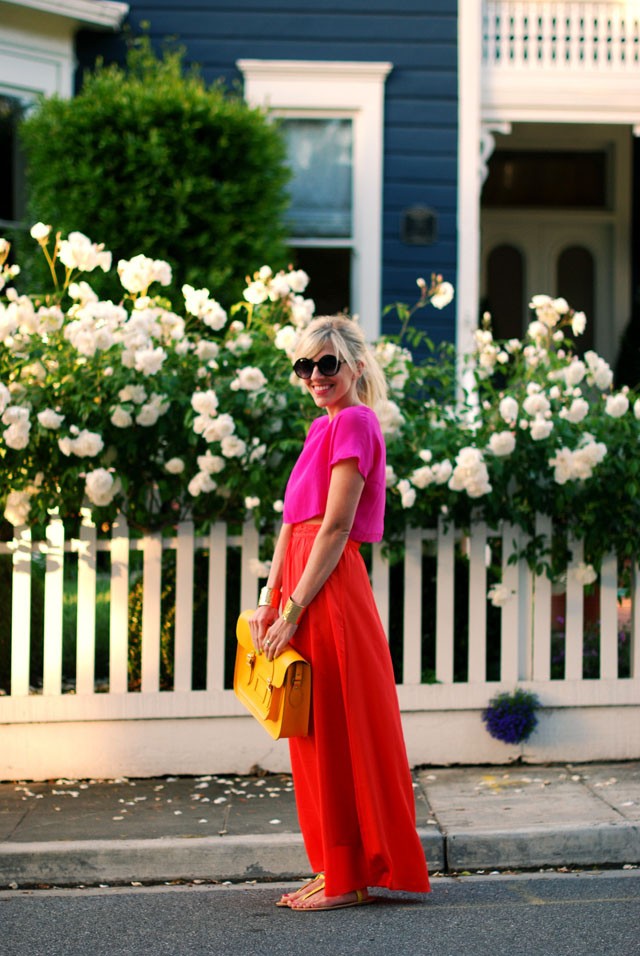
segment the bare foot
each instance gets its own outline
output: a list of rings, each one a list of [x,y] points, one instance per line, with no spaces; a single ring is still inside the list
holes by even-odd
[[[289,907],[296,901],[310,893],[315,893],[324,886],[324,874],[320,873],[308,880],[297,890],[283,895],[276,905],[282,907]]]

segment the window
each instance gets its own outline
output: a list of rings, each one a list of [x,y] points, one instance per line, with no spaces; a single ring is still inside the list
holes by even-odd
[[[23,160],[18,146],[17,127],[23,109],[20,101],[12,97],[0,95],[0,224],[13,224],[22,218],[24,213],[24,191]]]
[[[298,265],[312,277],[307,293],[315,300],[317,314],[348,309],[358,316],[369,339],[378,335],[380,326],[381,276],[383,107],[384,103],[384,81],[392,66],[386,63],[321,62],[242,60],[237,63],[245,79],[245,97],[250,103],[267,107],[281,121],[293,175],[291,184],[290,241]]]

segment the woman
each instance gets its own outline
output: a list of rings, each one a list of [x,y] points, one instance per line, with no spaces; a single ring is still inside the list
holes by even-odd
[[[286,489],[282,528],[276,544],[268,581],[251,622],[253,644],[271,660],[290,644],[312,664],[312,716],[309,737],[290,739],[291,762],[300,824],[311,866],[319,873],[298,891],[284,895],[278,904],[299,911],[327,910],[371,902],[368,885],[422,892],[430,890],[426,864],[416,829],[414,796],[402,731],[395,683],[387,641],[376,609],[366,569],[358,550],[361,541],[378,541],[382,538],[386,483],[384,442],[373,406],[387,394],[384,376],[355,321],[340,316],[316,318],[304,331],[296,349],[294,368],[319,408],[326,412],[313,422]]]

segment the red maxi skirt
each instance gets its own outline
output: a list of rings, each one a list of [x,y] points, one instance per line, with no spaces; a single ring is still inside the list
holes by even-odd
[[[312,718],[309,737],[290,739],[291,760],[299,821],[312,871],[325,873],[326,895],[333,896],[369,886],[425,893],[430,889],[424,853],[416,829],[414,794],[403,735],[391,657],[358,543],[349,540],[337,566],[308,608],[291,643],[312,665]],[[305,566],[320,525],[298,523],[293,529],[284,567],[283,592],[292,594]]]

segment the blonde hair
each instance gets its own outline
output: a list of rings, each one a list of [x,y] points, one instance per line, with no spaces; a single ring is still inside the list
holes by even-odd
[[[311,358],[324,348],[330,346],[339,360],[344,361],[355,374],[358,370],[358,363],[361,363],[361,373],[357,381],[357,395],[362,403],[372,408],[387,397],[387,383],[383,372],[361,329],[355,320],[343,315],[317,317],[303,330],[295,350],[294,361],[302,357]]]

